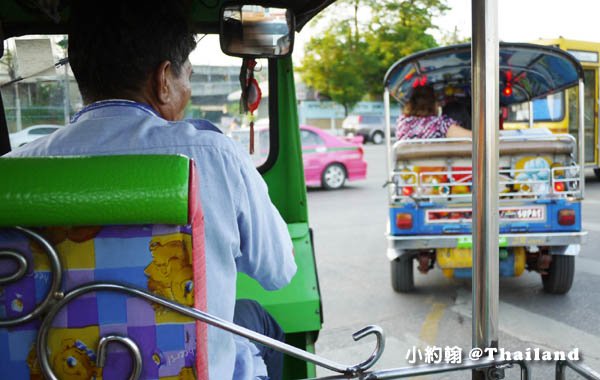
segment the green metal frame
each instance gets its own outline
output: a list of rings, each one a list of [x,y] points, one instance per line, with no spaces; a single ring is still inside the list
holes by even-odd
[[[286,287],[277,291],[266,291],[255,281],[244,275],[238,277],[238,297],[256,299],[272,314],[285,330],[288,343],[313,352],[316,339],[322,323],[321,304],[314,252],[308,222],[307,198],[304,176],[292,62],[291,57],[269,62],[276,65],[275,76],[269,79],[276,82],[276,94],[270,93],[271,97],[276,96],[276,110],[270,109],[271,117],[277,114],[276,123],[271,124],[278,126],[277,158],[263,175],[268,186],[271,199],[287,223],[294,246],[294,251],[298,270],[291,283]],[[303,378],[316,376],[314,365],[292,358],[286,358],[286,371],[285,378]]]

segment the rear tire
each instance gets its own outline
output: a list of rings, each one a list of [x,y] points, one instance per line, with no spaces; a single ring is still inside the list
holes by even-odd
[[[391,279],[392,287],[396,292],[401,293],[405,293],[413,291],[415,288],[414,284],[413,267],[413,258],[409,256],[404,255],[395,259],[390,263],[391,267]]]
[[[378,131],[375,131],[371,137],[371,139],[372,143],[378,145],[382,144],[384,141],[384,135],[382,132]]]
[[[564,294],[568,292],[573,284],[575,269],[575,256],[553,255],[551,264],[546,275],[542,274],[542,279],[544,291],[551,294]]]
[[[327,166],[323,172],[321,180],[322,187],[328,190],[334,190],[339,189],[344,186],[346,178],[346,171],[343,165],[335,163]]]

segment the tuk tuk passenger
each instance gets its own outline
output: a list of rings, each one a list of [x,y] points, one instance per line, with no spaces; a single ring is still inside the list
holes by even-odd
[[[432,86],[425,85],[416,87],[404,108],[403,113],[398,119],[396,129],[396,136],[398,140],[444,138],[471,137],[471,131],[462,127],[453,119],[445,115],[438,116],[437,111],[437,104],[434,90]]]

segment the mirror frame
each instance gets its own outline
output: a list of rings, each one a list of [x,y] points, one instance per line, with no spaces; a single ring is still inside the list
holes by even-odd
[[[258,1],[254,2],[238,2],[235,1],[231,2],[227,2],[222,5],[219,11],[219,40],[221,49],[223,53],[229,56],[244,58],[261,58],[274,59],[287,57],[293,53],[295,39],[296,27],[295,15],[293,9],[275,5],[271,3]],[[290,15],[290,47],[288,52],[280,55],[266,54],[239,54],[227,52],[224,48],[223,30],[224,26],[223,18],[224,12],[227,7],[237,6],[242,7],[247,5],[251,6],[253,5],[267,8],[269,7],[286,9]]]

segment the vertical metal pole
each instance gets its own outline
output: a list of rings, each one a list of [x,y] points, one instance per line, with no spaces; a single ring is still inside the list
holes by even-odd
[[[578,135],[578,140],[579,144],[578,149],[579,178],[580,194],[580,198],[583,199],[584,197],[585,181],[585,170],[584,172],[585,164],[585,115],[584,98],[585,94],[584,89],[584,81],[580,77],[579,81],[578,92],[578,103],[579,108],[578,121],[579,126]]]
[[[529,107],[529,127],[530,129],[534,127],[534,114],[533,101],[529,101],[528,105]]]
[[[65,125],[69,124],[70,120],[70,83],[68,71],[68,63],[65,63],[64,66],[64,101],[63,99],[64,105],[64,121]]]
[[[386,149],[386,163],[387,177],[387,181],[392,181],[392,176],[391,172],[392,168],[391,135],[391,126],[390,119],[391,115],[390,104],[390,96],[387,84],[384,91],[384,114]],[[391,194],[391,186],[388,186],[388,193]]]
[[[498,11],[497,0],[472,0],[472,84],[473,166],[473,247],[473,272],[472,291],[473,295],[472,326],[472,345],[483,349],[498,346],[499,262],[498,236],[499,232],[498,217],[498,146],[499,100],[499,51],[497,15]],[[473,371],[473,379],[485,379],[485,373]]]

